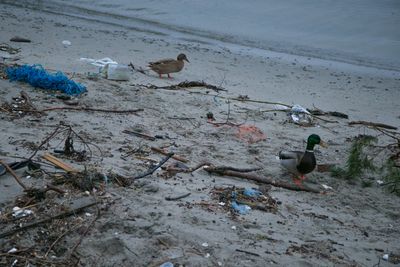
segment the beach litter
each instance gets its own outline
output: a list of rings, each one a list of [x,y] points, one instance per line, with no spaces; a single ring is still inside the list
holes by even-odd
[[[16,54],[20,52],[20,49],[18,48],[14,48],[11,46],[5,43],[1,43],[0,46],[0,51],[3,51],[8,53],[9,54]]]
[[[23,209],[17,206],[13,208],[13,217],[18,218],[25,217],[30,215],[33,214],[33,211],[28,209]]]
[[[83,58],[81,58],[78,60],[85,62],[86,62],[92,65],[99,67],[104,67],[108,64],[117,64],[119,63],[115,61],[110,58],[106,57],[101,59]]]
[[[219,203],[227,203],[227,205],[218,205],[222,208],[233,212],[238,214],[243,215],[247,214],[251,209],[256,209],[268,212],[276,212],[278,208],[277,201],[267,194],[255,189],[251,188],[244,188],[229,187],[222,189],[215,189],[212,191],[213,197],[218,199]]]
[[[39,63],[34,65],[26,65],[15,67],[10,67],[6,69],[6,73],[11,82],[14,81],[19,81],[28,83],[34,87],[49,90],[57,90],[69,95],[78,95],[83,93],[87,91],[85,86],[74,81],[68,78],[65,74],[60,71],[54,74],[48,73]]]
[[[174,264],[170,262],[166,262],[162,264],[158,267],[174,267]]]
[[[65,47],[71,46],[73,44],[68,40],[63,40],[62,43],[64,46]]]
[[[131,72],[130,68],[128,66],[120,64],[106,64],[105,66],[101,68],[101,72],[105,78],[109,80],[122,81],[129,81]]]
[[[301,106],[297,104],[293,106],[292,107],[289,113],[289,120],[294,123],[303,126],[311,126],[313,123],[313,119],[311,114],[308,110]]]
[[[400,255],[397,255],[393,253],[389,253],[391,254],[384,254],[382,257],[382,259],[391,263],[395,264],[399,264],[400,262]]]
[[[248,125],[244,124],[239,126],[235,135],[237,138],[241,140],[250,144],[256,143],[267,139],[267,136],[257,127],[253,125]]]
[[[84,58],[80,58],[80,61],[86,62],[92,65],[99,67],[99,73],[105,78],[110,80],[123,81],[129,81],[131,72],[131,68],[127,65],[120,64],[117,62],[111,59],[111,58],[106,57],[101,59]]]

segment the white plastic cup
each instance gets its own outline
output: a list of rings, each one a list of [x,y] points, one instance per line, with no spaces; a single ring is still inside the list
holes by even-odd
[[[106,79],[120,81],[129,81],[130,77],[130,72],[131,72],[129,67],[125,65],[117,64],[106,64],[104,68],[102,69],[102,73],[104,74]]]

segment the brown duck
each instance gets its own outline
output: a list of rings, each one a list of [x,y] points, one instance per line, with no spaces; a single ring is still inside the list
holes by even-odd
[[[182,70],[184,66],[184,61],[190,62],[189,61],[186,56],[186,55],[182,53],[178,55],[176,60],[174,59],[165,59],[154,62],[150,62],[148,66],[150,67],[150,69],[159,74],[160,78],[162,78],[162,74],[167,74],[169,79],[170,77],[171,79],[170,73],[174,73],[178,72]]]

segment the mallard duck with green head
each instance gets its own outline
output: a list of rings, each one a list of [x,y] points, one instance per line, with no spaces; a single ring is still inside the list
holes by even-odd
[[[296,185],[301,186],[302,182],[305,178],[305,174],[311,173],[315,169],[316,165],[316,159],[314,153],[314,149],[315,145],[319,145],[323,147],[327,147],[327,144],[321,140],[319,136],[315,134],[311,134],[307,140],[307,145],[305,151],[279,151],[279,157],[281,165],[294,175],[293,179]]]
[[[162,78],[162,74],[167,74],[169,79],[170,77],[171,79],[170,73],[174,73],[178,72],[182,70],[184,66],[184,61],[190,62],[189,61],[184,53],[182,53],[178,55],[176,60],[174,59],[164,59],[149,63],[148,67],[155,72],[158,73],[160,78]]]

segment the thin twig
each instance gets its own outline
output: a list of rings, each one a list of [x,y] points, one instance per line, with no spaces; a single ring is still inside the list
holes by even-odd
[[[173,197],[165,197],[165,200],[169,201],[173,201],[181,199],[186,197],[190,195],[191,194],[190,192],[179,196]]]
[[[22,187],[23,187],[24,190],[27,190],[28,188],[22,181],[18,176],[12,169],[13,168],[10,168],[8,164],[7,164],[1,160],[0,159],[0,164],[4,166],[7,170],[16,180],[18,184]]]
[[[239,98],[226,97],[224,96],[212,94],[208,94],[200,92],[192,92],[190,93],[198,94],[215,97],[220,97],[218,98],[233,100],[243,102],[264,103],[263,104],[279,105],[286,106],[286,107],[291,108],[292,106],[290,105],[278,102],[273,102],[260,100],[256,100]]]
[[[97,200],[94,204],[96,205],[97,209],[96,217],[95,217],[87,227],[84,233],[83,233],[78,241],[70,251],[70,253],[69,251],[70,258],[79,246],[83,240],[83,239],[93,227],[94,224],[100,216],[100,210],[97,206]]]
[[[161,160],[159,164],[157,164],[157,165],[146,172],[137,176],[131,179],[135,180],[140,179],[152,174],[153,173],[165,163],[169,158],[173,157],[174,153],[168,153],[166,157],[162,160]]]
[[[398,128],[394,126],[389,125],[381,123],[377,123],[365,121],[352,121],[347,124],[352,125],[354,125],[359,124],[367,126],[383,128],[394,130],[397,130]]]
[[[33,112],[42,113],[47,111],[62,110],[82,111],[104,112],[109,113],[134,113],[144,111],[144,109],[140,108],[139,109],[119,110],[100,109],[96,108],[78,107],[74,107],[66,106],[64,107],[53,107],[47,108],[40,110],[33,110],[19,109],[15,109],[15,111]]]
[[[243,250],[239,249],[236,249],[236,251],[245,253],[250,255],[257,256],[259,257],[260,255],[256,253]]]
[[[129,130],[124,130],[121,132],[128,134],[130,134],[140,137],[153,141],[157,139],[156,138],[152,136],[145,134],[135,131]]]
[[[47,251],[44,256],[44,258],[46,258],[55,245],[66,235],[71,232],[77,229],[82,226],[83,222],[74,227],[65,231],[52,243]]]
[[[217,92],[222,91],[227,91],[227,90],[219,86],[212,85],[207,83],[203,81],[184,81],[178,84],[166,86],[159,86],[151,84],[147,85],[139,84],[138,86],[144,87],[150,89],[157,89],[172,90],[176,90],[188,88],[199,87],[203,87],[209,89],[211,89]]]
[[[164,155],[167,155],[170,154],[162,149],[155,147],[151,147],[151,151],[152,150]],[[173,155],[172,158],[178,161],[180,161],[186,163],[188,162],[188,160],[182,157],[175,155]]]
[[[28,159],[29,160],[31,160],[45,144],[49,142],[49,140],[59,133],[60,132],[58,132],[61,126],[62,125],[57,125],[56,129],[48,136],[45,138],[33,153]],[[64,131],[63,129],[62,131]]]

